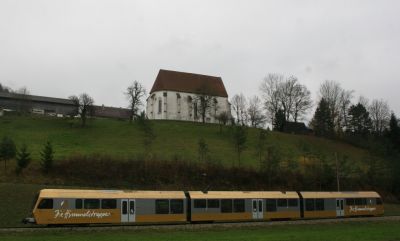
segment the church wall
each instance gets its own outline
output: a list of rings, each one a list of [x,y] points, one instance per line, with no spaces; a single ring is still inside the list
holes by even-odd
[[[195,121],[202,122],[201,115],[196,116],[194,102],[196,94],[182,92],[170,91],[158,91],[151,93],[147,100],[147,105],[146,109],[148,118],[151,119],[165,119],[174,120]],[[230,116],[230,108],[228,100],[226,97],[215,97],[217,101],[217,111],[212,107],[210,111],[206,116],[206,122],[214,123],[218,122],[215,119],[215,113],[218,114],[224,111],[228,112]]]

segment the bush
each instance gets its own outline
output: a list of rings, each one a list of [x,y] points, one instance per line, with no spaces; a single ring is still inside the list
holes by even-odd
[[[40,164],[41,168],[44,173],[48,173],[51,168],[52,168],[54,159],[53,160],[54,154],[53,149],[51,143],[48,141],[44,147],[42,152],[40,153],[41,157],[41,161]]]
[[[7,160],[9,160],[15,157],[16,155],[16,147],[14,141],[10,138],[6,136],[7,137],[3,137],[2,141],[0,144],[0,160],[3,160],[4,162],[5,174],[7,170]]]
[[[29,164],[31,160],[30,154],[28,151],[26,144],[23,144],[19,151],[18,150],[17,157],[17,162],[16,173],[19,174],[23,171],[22,170],[26,168]]]

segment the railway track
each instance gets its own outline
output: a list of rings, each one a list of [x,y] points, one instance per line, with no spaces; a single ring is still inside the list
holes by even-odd
[[[184,231],[197,230],[222,229],[250,227],[263,227],[285,225],[306,225],[319,224],[340,223],[363,222],[400,221],[400,216],[384,216],[382,217],[365,217],[326,219],[302,220],[260,222],[241,222],[225,223],[179,224],[146,225],[104,225],[82,226],[73,226],[51,227],[35,226],[37,227],[16,227],[0,228],[0,234],[5,233],[39,232],[53,232],[74,231],[89,232],[114,231],[129,230],[133,231],[138,230],[180,230]]]

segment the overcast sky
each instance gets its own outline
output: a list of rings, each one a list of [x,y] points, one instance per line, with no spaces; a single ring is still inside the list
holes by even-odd
[[[395,113],[400,114],[400,1],[370,0],[316,1],[259,1],[207,0],[111,1],[94,0],[90,1],[55,0],[39,1],[0,0],[0,83],[15,89],[26,85],[32,94],[64,98],[87,91],[95,100],[96,104],[123,107],[128,106],[122,91],[134,80],[141,81],[149,91],[160,68],[181,71],[221,76],[230,96],[242,92],[247,96],[258,94],[259,85],[264,76],[271,72],[297,76],[311,91],[316,99],[319,84],[326,79],[339,81],[345,89],[355,90],[356,96],[363,95],[371,99],[386,99]]]

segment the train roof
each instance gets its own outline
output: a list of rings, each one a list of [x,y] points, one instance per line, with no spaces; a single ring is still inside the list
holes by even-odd
[[[140,199],[153,198],[182,199],[186,197],[183,191],[149,191],[131,190],[133,191],[127,190],[96,190],[74,189],[42,189],[40,192],[40,197],[43,198],[136,198]]]
[[[302,194],[303,198],[380,198],[380,195],[376,192],[368,191],[364,191],[366,192],[299,192]]]
[[[221,199],[228,198],[232,199],[239,198],[249,198],[247,199],[256,198],[299,198],[298,194],[296,192],[292,191],[285,192],[277,191],[210,191],[206,193],[199,191],[190,191],[189,193],[191,198],[194,199],[205,199],[210,198]]]

